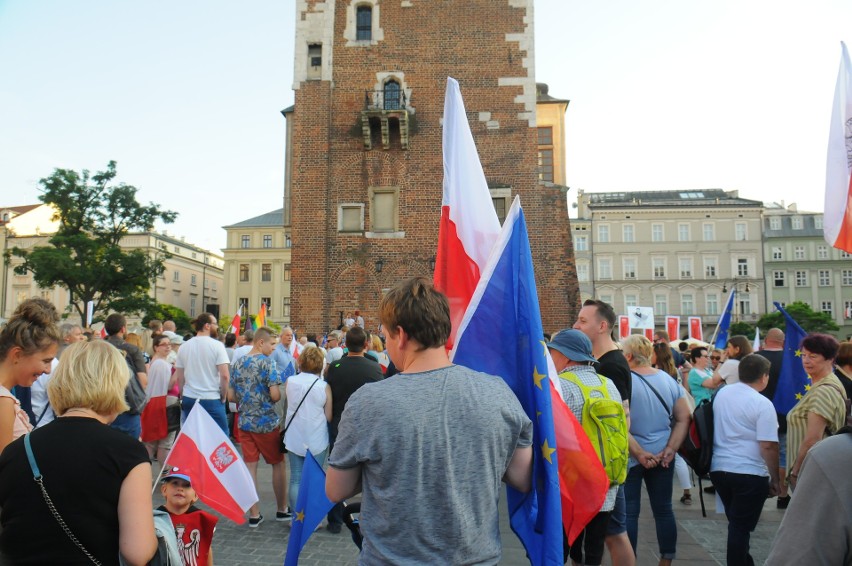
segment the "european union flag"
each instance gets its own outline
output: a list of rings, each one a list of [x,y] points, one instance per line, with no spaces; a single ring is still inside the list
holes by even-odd
[[[298,564],[298,558],[301,551],[316,528],[334,505],[325,495],[325,472],[309,451],[307,451],[304,463],[296,508],[292,510],[293,516],[284,566],[294,566]]]
[[[736,288],[735,287],[731,289],[722,317],[721,317],[717,326],[716,337],[714,344],[715,348],[724,349],[727,345],[729,331],[736,292]]]
[[[807,334],[789,314],[783,309],[779,303],[775,302],[773,306],[783,314],[786,323],[784,348],[782,364],[777,387],[773,402],[778,413],[786,415],[803,396],[810,387],[810,377],[806,374],[801,361],[801,343]]]
[[[533,446],[534,450],[533,490],[526,495],[507,486],[507,497],[511,526],[524,545],[532,565],[562,564],[562,524],[559,479],[547,362],[543,340],[543,334],[529,242],[523,213],[516,198],[505,221],[507,225],[501,233],[457,333],[453,359],[454,363],[503,378],[515,394],[534,425]]]

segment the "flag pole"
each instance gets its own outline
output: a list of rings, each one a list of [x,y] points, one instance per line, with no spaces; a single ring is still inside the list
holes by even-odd
[[[169,459],[176,444],[178,439],[183,435],[183,430],[182,427],[176,436],[169,451],[162,464],[161,469],[152,487],[152,495],[154,494],[155,490],[163,475],[166,468],[166,463]],[[194,408],[201,401],[197,398],[193,407]]]
[[[717,337],[720,327],[722,321],[728,311],[728,304],[733,300],[732,298],[736,292],[736,287],[732,286],[731,292],[729,296],[728,300],[725,305],[725,309],[720,316],[710,342],[708,343],[715,348],[716,337]]]

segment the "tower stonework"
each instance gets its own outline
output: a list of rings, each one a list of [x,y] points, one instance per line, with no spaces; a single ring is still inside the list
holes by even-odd
[[[573,323],[580,306],[564,187],[539,182],[536,119],[536,86],[534,68],[533,0],[326,0],[297,0],[294,88],[295,104],[288,118],[288,188],[284,205],[290,219],[292,238],[291,323],[297,330],[318,332],[339,326],[341,313],[360,309],[368,329],[378,328],[377,310],[383,292],[402,279],[416,275],[432,276],[437,245],[442,195],[442,118],[447,76],[458,79],[480,158],[493,197],[507,209],[514,195],[520,195],[529,230],[544,329],[549,332]]]

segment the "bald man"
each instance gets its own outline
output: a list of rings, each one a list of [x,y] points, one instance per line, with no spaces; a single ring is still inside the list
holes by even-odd
[[[769,374],[769,381],[767,386],[761,393],[770,400],[773,400],[778,384],[783,358],[785,335],[780,328],[771,328],[767,333],[764,339],[764,348],[755,353],[769,360],[771,364]],[[780,477],[786,477],[786,437],[787,425],[786,416],[776,412],[778,421],[779,451],[779,469]],[[790,499],[785,482],[781,482],[780,492],[776,502],[777,509],[786,509]]]

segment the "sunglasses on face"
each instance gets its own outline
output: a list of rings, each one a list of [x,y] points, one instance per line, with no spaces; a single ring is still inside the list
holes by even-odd
[[[712,356],[711,355],[711,360],[715,361],[719,361],[721,358],[722,357]]]

